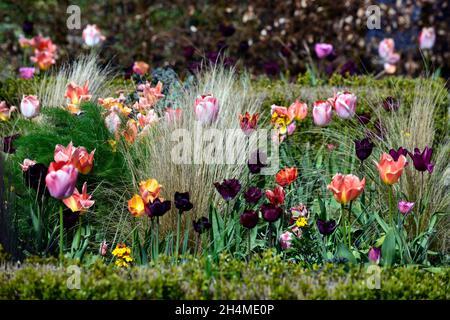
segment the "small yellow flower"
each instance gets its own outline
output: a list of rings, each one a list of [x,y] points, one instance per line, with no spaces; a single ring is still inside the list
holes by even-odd
[[[306,226],[308,223],[306,218],[304,217],[299,217],[296,221],[296,226],[300,228]]]
[[[115,265],[119,267],[128,267],[129,265],[133,260],[131,256],[131,249],[124,244],[118,244],[114,250],[112,251],[112,255],[116,257]]]

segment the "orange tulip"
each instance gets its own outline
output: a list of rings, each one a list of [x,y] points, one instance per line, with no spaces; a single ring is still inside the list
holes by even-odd
[[[147,204],[149,201],[153,202],[157,197],[158,199],[161,187],[161,186],[156,179],[147,179],[149,180],[142,181],[140,182],[139,187],[140,193],[142,197],[142,198]]]
[[[73,82],[71,82],[67,85],[67,89],[64,97],[69,99],[70,102],[68,103],[67,107],[69,112],[76,114],[80,111],[79,107],[81,102],[84,101],[88,101],[91,99],[91,95],[89,95],[88,82],[87,80],[84,85],[82,87],[77,85]]]
[[[346,204],[351,201],[355,199],[361,194],[365,187],[365,177],[361,180],[356,176],[351,174],[347,175],[343,175],[338,172],[333,178],[331,182],[327,187],[330,191],[332,191],[336,201],[342,204]]]
[[[91,207],[95,202],[94,200],[91,200],[91,195],[87,195],[87,184],[86,181],[83,185],[82,189],[82,193],[80,194],[76,188],[75,189],[74,193],[68,198],[62,200],[65,205],[73,212],[78,212],[83,213],[87,211],[87,209]]]
[[[396,183],[399,179],[402,174],[404,168],[407,163],[405,155],[400,155],[396,162],[388,153],[383,153],[379,162],[375,162],[381,178],[384,183],[388,185],[392,185]]]
[[[138,217],[143,215],[145,211],[145,205],[143,200],[140,195],[135,194],[129,201],[128,199],[128,209],[131,214],[135,217]]]
[[[289,106],[288,111],[290,118],[292,118],[298,121],[300,121],[306,118],[308,111],[307,104],[303,102],[297,100]]]
[[[244,115],[240,114],[239,116],[240,126],[245,135],[250,135],[257,127],[257,126],[259,115],[258,113],[252,114],[251,114],[247,112]]]
[[[95,149],[90,153],[88,153],[87,149],[83,147],[77,147],[73,153],[71,162],[77,169],[80,173],[85,175],[89,173],[91,170],[93,166],[94,157]]]
[[[298,171],[297,168],[293,167],[291,168],[285,168],[280,170],[276,175],[276,180],[277,184],[283,187],[288,185],[290,184],[297,179],[298,175]]]

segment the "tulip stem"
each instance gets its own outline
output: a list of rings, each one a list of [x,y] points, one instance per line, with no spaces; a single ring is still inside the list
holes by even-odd
[[[248,261],[250,261],[251,253],[251,229],[248,229],[248,256],[247,254]]]
[[[389,186],[388,188],[389,198],[389,211],[390,221],[393,222],[394,210],[394,199],[393,190],[393,186]]]
[[[63,259],[64,255],[63,251],[64,241],[63,236],[64,238],[63,219],[63,210],[62,206],[60,206],[59,215],[59,254],[60,264],[62,264]]]
[[[180,233],[181,217],[181,211],[182,213],[181,209],[178,214],[177,221],[177,230],[176,245],[176,249],[175,253],[177,262],[178,262],[179,248]]]
[[[156,222],[155,239],[155,260],[159,259],[158,258],[159,252],[159,216],[156,217]]]

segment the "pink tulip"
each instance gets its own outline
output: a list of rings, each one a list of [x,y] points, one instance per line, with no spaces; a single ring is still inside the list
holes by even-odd
[[[20,109],[21,112],[24,117],[28,118],[32,118],[38,115],[40,110],[40,105],[39,101],[37,97],[33,95],[24,96],[26,95],[24,95],[21,102]]]
[[[106,256],[106,255],[108,251],[108,245],[106,241],[107,240],[103,240],[100,246],[100,248],[99,252],[101,256]]]
[[[33,67],[22,67],[20,68],[19,69],[20,77],[24,79],[29,79],[33,78],[35,72],[35,68]]]
[[[284,249],[288,249],[292,246],[293,234],[289,231],[287,231],[281,234],[279,239],[281,248]]]
[[[333,51],[333,45],[326,43],[317,43],[314,48],[316,54],[319,59],[322,59],[330,55]]]
[[[386,60],[388,57],[394,53],[395,45],[395,43],[393,39],[391,38],[384,38],[379,44],[378,51],[379,55],[382,60]]]
[[[83,31],[82,34],[83,41],[84,41],[86,45],[91,47],[97,45],[101,42],[105,40],[105,38],[102,34],[99,28],[94,24],[95,25],[87,25]]]
[[[413,208],[415,203],[413,202],[402,201],[404,200],[398,202],[398,208],[401,213],[405,216],[410,213],[410,212]]]
[[[57,162],[66,162],[71,161],[72,157],[73,154],[76,148],[73,147],[73,143],[71,141],[67,146],[67,147],[62,146],[64,145],[59,144],[55,146],[54,155],[54,161]]]
[[[217,118],[219,111],[219,103],[217,99],[210,94],[206,94],[208,95],[203,95],[199,97],[195,100],[194,110],[197,120],[204,124],[210,124],[217,120]]]
[[[381,256],[381,249],[379,248],[373,247],[369,249],[368,255],[368,259],[372,262],[378,264],[380,260]]]
[[[28,170],[28,169],[36,164],[36,161],[28,159],[24,159],[23,164],[18,164],[20,165],[23,172],[29,171]]]
[[[357,97],[353,94],[349,92],[338,92],[335,96],[332,102],[334,108],[336,113],[340,118],[344,119],[348,119],[354,116],[356,109],[356,107]]]
[[[331,121],[332,115],[332,108],[331,104],[327,101],[319,100],[320,101],[315,101],[313,105],[313,117],[314,123],[318,126],[324,126],[328,125]]]
[[[64,199],[69,197],[73,194],[77,180],[78,173],[76,168],[72,164],[63,162],[51,162],[45,181],[51,196],[58,199]]]
[[[105,117],[105,124],[110,133],[114,134],[115,132],[116,134],[121,124],[121,122],[120,118],[116,112],[110,112],[108,116]]]
[[[436,40],[436,36],[435,31],[433,27],[429,27],[429,28],[424,27],[420,33],[419,36],[419,43],[420,49],[424,50],[425,49],[432,49],[434,45]]]

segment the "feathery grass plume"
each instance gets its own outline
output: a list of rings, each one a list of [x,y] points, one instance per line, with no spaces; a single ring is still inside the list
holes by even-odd
[[[254,95],[248,79],[245,75],[239,77],[234,71],[215,65],[202,70],[197,76],[195,84],[174,97],[173,108],[182,108],[182,115],[181,120],[174,123],[168,123],[163,117],[160,122],[151,128],[146,136],[137,140],[133,147],[125,146],[122,150],[134,180],[133,186],[130,186],[131,192],[137,192],[139,182],[154,177],[162,186],[162,197],[172,200],[174,192],[190,192],[191,200],[195,208],[184,216],[184,219],[194,219],[206,214],[211,203],[222,204],[213,184],[226,178],[235,178],[240,180],[244,188],[248,175],[247,162],[248,154],[245,150],[246,140],[230,144],[235,149],[227,150],[222,141],[232,137],[226,129],[235,129],[240,132],[239,115],[247,112],[252,113],[259,112],[261,99]],[[207,125],[201,125],[196,119],[194,112],[194,102],[197,97],[206,94],[211,94],[218,99],[220,108],[217,121]],[[206,144],[202,147],[196,132],[204,132],[210,129],[224,136],[219,139],[214,137],[214,147],[210,144]],[[176,220],[176,213],[174,209],[163,217],[161,230],[173,230]],[[240,163],[228,164],[223,159],[227,156],[243,157]],[[179,155],[176,148],[179,143],[188,142],[185,149]],[[183,159],[181,163],[175,158],[182,154]],[[252,144],[248,149],[252,152],[254,148]],[[206,151],[208,147],[215,151],[211,152]]]
[[[80,56],[75,62],[63,64],[57,73],[49,76],[45,75],[36,89],[37,94],[40,100],[42,106],[55,107],[60,107],[66,105],[66,99],[64,96],[68,85],[71,81],[80,86],[84,85],[87,80],[89,84],[89,94],[92,95],[92,101],[96,101],[100,97],[107,97],[111,95],[111,87],[107,85],[113,77],[112,69],[107,65],[104,67],[99,66],[98,56],[95,53],[90,55]]]

